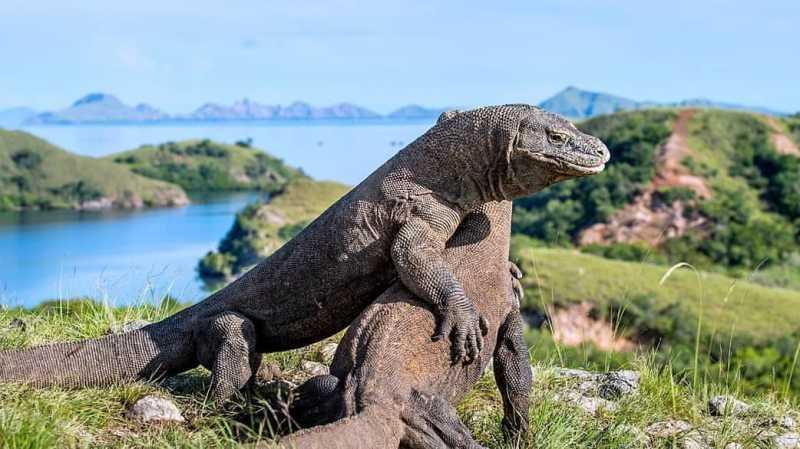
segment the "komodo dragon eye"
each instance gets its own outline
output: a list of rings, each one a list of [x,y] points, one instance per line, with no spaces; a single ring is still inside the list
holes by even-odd
[[[559,146],[563,145],[567,142],[569,138],[566,134],[558,132],[548,132],[548,138],[552,144]]]

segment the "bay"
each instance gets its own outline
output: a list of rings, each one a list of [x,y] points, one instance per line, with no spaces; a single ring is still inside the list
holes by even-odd
[[[236,212],[260,197],[255,192],[194,196],[187,207],[128,211],[80,212],[74,211],[42,211],[0,214],[0,306],[32,306],[44,300],[88,296],[115,305],[159,301],[167,293],[183,301],[198,301],[208,293],[196,273],[197,262],[207,252],[214,249],[231,226]],[[251,137],[254,146],[262,148],[292,165],[297,166],[316,179],[330,179],[354,185],[400,149],[425,131],[433,122],[368,123],[347,122],[325,123],[245,123],[126,126],[64,126],[32,127],[23,129],[75,153],[98,157],[148,144],[189,139],[208,139],[230,143]]]

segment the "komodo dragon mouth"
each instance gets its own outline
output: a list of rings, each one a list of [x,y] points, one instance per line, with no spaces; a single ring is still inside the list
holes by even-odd
[[[608,158],[604,157],[598,160],[598,163],[593,165],[589,164],[583,164],[576,162],[571,162],[555,156],[546,154],[534,154],[532,157],[542,162],[553,166],[555,170],[562,174],[572,176],[588,176],[602,172],[605,168]]]

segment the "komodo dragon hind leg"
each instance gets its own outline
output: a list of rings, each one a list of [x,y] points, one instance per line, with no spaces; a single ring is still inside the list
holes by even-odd
[[[417,391],[413,391],[400,416],[406,425],[406,429],[401,446],[404,449],[484,449],[472,437],[466,426],[460,421],[454,407],[438,396],[425,394]]]
[[[254,325],[249,319],[235,312],[224,312],[206,320],[198,326],[197,345],[197,356],[200,363],[212,372],[211,387],[211,397],[219,406],[236,394],[249,383],[261,363],[261,354],[255,351],[256,343],[256,334]]]

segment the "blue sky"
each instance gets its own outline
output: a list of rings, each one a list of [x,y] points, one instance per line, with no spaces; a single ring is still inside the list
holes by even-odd
[[[399,2],[220,0],[173,1],[169,0],[0,0],[0,53],[2,57],[0,107],[26,105],[41,109],[59,108],[92,91],[114,93],[128,103],[147,102],[171,112],[186,112],[206,101],[229,103],[244,96],[264,103],[287,103],[300,98],[319,105],[348,100],[385,112],[406,103],[467,106],[507,102],[538,102],[569,84],[640,99],[667,101],[699,96],[790,111],[800,110],[800,63],[796,25],[800,22],[800,2],[796,1],[566,1],[499,1],[489,2],[417,0]]]

